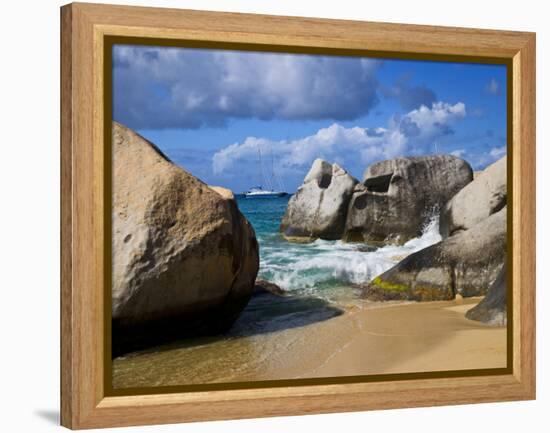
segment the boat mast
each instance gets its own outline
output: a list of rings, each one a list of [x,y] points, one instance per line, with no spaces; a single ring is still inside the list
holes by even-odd
[[[276,175],[274,168],[274,157],[272,147],[271,148],[271,171],[272,185],[273,185],[272,189],[276,189],[280,192],[284,192],[285,190],[284,186],[280,177]]]
[[[284,186],[281,179],[275,174],[274,163],[274,155],[272,147],[270,145],[271,161],[271,173],[266,177],[263,170],[263,163],[261,150],[261,146],[257,143],[258,157],[258,162],[259,188],[263,189],[265,185],[270,192],[275,192],[277,188],[279,192],[284,192]]]
[[[260,188],[263,188],[264,178],[262,164],[261,149],[259,143],[258,145],[258,150],[259,168],[259,184]]]
[[[274,169],[274,159],[273,150],[272,146],[270,146],[271,160],[271,190],[276,190],[274,189],[279,188],[279,189],[281,188],[276,185],[276,179]]]

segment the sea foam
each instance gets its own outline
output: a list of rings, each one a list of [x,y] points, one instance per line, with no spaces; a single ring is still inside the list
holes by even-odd
[[[396,246],[390,245],[371,251],[366,250],[366,245],[339,241],[328,241],[320,240],[307,244],[295,244],[273,239],[262,244],[260,270],[260,277],[267,279],[287,290],[311,292],[331,287],[353,284],[363,283],[386,271],[405,257],[417,251],[440,241],[441,237],[439,233],[438,217],[434,216],[425,227],[421,236],[410,240],[402,246]]]

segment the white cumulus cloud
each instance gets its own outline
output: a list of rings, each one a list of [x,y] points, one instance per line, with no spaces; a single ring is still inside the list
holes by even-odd
[[[450,152],[451,155],[461,158],[462,157],[466,154],[466,150],[464,149],[457,149],[455,150]]]
[[[386,126],[374,128],[346,127],[338,123],[320,129],[314,134],[293,140],[272,140],[265,138],[249,137],[240,143],[234,143],[216,152],[213,157],[212,167],[215,174],[241,172],[258,158],[259,151],[268,157],[273,154],[279,171],[291,173],[301,172],[309,167],[313,160],[319,157],[331,161],[336,161],[352,172],[361,173],[367,165],[376,160],[392,158],[398,156],[430,153],[434,151],[433,143],[440,137],[453,133],[451,125],[466,115],[465,105],[460,102],[453,104],[437,102],[430,107],[422,106],[400,117],[392,117]]]
[[[499,147],[494,147],[489,151],[489,155],[494,158],[497,159],[498,159],[505,155],[506,153],[506,146],[503,146]]]

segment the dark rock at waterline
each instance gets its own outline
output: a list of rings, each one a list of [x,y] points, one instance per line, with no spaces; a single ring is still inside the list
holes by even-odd
[[[349,202],[354,186],[359,182],[338,165],[329,163],[317,158],[306,176],[302,185],[291,198],[288,203],[286,211],[280,226],[280,231],[287,240],[294,241],[312,240],[319,238],[329,240],[341,239],[344,230]]]
[[[503,157],[498,161],[488,167],[477,175],[474,180],[462,189],[442,208],[440,216],[440,232],[443,237],[450,236],[457,232],[469,229],[479,222],[506,206],[507,200],[507,158]]]
[[[487,324],[495,326],[506,326],[507,320],[507,280],[506,263],[502,268],[497,277],[497,278],[490,288],[487,294],[480,303],[471,309],[466,314],[466,318],[473,320],[480,321]]]
[[[254,290],[254,295],[258,295],[269,294],[279,296],[284,296],[288,293],[284,289],[273,283],[266,280],[261,279],[257,279],[255,283]]]
[[[466,185],[473,180],[473,171],[466,161],[451,155],[434,155],[418,157],[400,158],[378,162],[368,167],[365,173],[363,182],[356,186],[350,201],[344,234],[344,240],[351,242],[367,242],[373,244],[402,244],[411,239],[420,236],[425,225],[433,214]]]
[[[246,305],[252,294],[259,265],[258,246],[253,228],[241,213],[229,190],[212,189],[184,170],[174,164],[151,143],[129,129],[117,123],[113,123],[113,242],[112,307],[113,355],[174,338],[192,335],[219,333],[229,328]]]
[[[362,252],[373,252],[377,250],[378,248],[377,246],[373,246],[364,244],[365,245],[360,245],[357,249],[357,251]]]
[[[468,230],[455,235],[410,255],[393,267],[375,278],[363,288],[362,296],[372,300],[405,300],[428,301],[453,299],[457,293],[465,297],[486,295],[488,289],[496,278],[505,260],[506,252],[506,207]]]

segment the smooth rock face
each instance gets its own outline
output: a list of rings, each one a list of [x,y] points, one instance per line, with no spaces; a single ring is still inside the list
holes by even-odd
[[[438,243],[412,254],[384,273],[374,279],[363,288],[363,297],[375,300],[407,300],[426,301],[454,299],[457,293],[465,297],[486,295],[488,289],[495,280],[505,260],[506,254],[506,207],[464,232],[461,232]]]
[[[368,167],[363,182],[357,185],[350,202],[347,218],[344,239],[351,242],[365,242],[376,245],[393,244],[402,244],[412,238],[420,236],[424,227],[431,217],[452,197],[473,179],[472,169],[466,161],[451,155],[434,155],[420,157],[400,158],[378,162]]]
[[[499,273],[497,278],[482,301],[477,305],[466,313],[466,318],[473,320],[480,321],[493,326],[506,326],[507,320],[507,280],[506,263]]]
[[[221,196],[226,199],[230,200],[234,200],[234,196],[233,192],[229,189],[219,186],[215,186],[209,185],[209,189],[210,188],[216,192]]]
[[[330,240],[341,239],[344,229],[349,201],[354,188],[358,181],[336,164],[332,164],[317,158],[306,176],[302,185],[289,201],[286,211],[279,229],[288,240],[312,240],[318,238]]]
[[[113,262],[112,287],[113,355],[147,342],[157,343],[164,338],[219,332],[229,327],[244,307],[252,294],[259,265],[258,245],[252,228],[226,190],[217,192],[174,164],[153,145],[129,129],[117,123],[113,123],[113,165],[112,254]]]
[[[503,157],[480,173],[475,179],[456,194],[442,209],[440,216],[440,232],[443,237],[450,236],[457,232],[468,229],[506,206],[507,194],[507,158]]]

